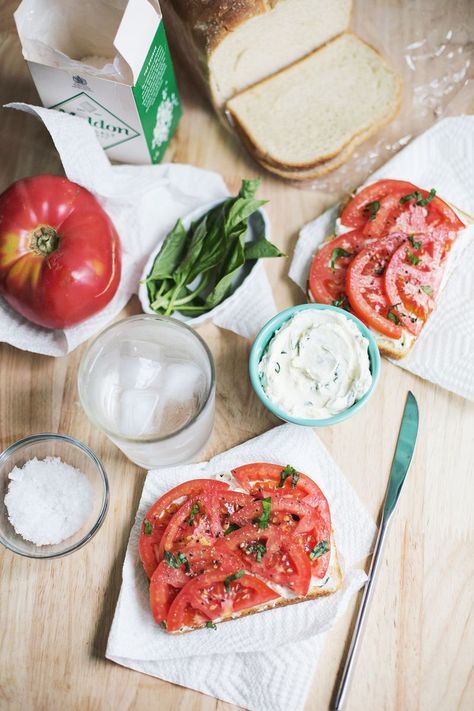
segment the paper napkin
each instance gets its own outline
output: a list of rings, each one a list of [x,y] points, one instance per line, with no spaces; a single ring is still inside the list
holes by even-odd
[[[59,154],[67,177],[91,191],[112,219],[120,236],[122,245],[122,278],[116,295],[105,309],[79,325],[62,330],[53,331],[36,326],[20,316],[0,298],[0,342],[6,342],[18,348],[54,356],[64,355],[105,327],[124,307],[133,293],[137,291],[139,279],[150,252],[163,240],[178,218],[190,213],[201,205],[228,195],[228,190],[221,175],[189,165],[169,164],[146,166],[126,165],[112,166],[100,145],[92,127],[82,119],[57,111],[16,103],[8,106],[26,111],[41,119],[51,135]],[[271,290],[262,262],[258,261],[237,292],[210,313],[187,322],[192,326],[211,318],[220,327],[232,330],[246,337],[252,337],[265,322],[275,314],[276,309]]]
[[[392,361],[397,365],[470,400],[474,400],[474,231],[459,258],[445,287],[440,293],[435,309],[408,356],[399,361]],[[368,179],[368,184],[383,177],[407,180],[426,189],[436,188],[438,195],[466,213],[474,217],[474,116],[461,116],[442,120],[412,142]],[[320,243],[334,232],[334,223],[339,211],[339,206],[335,206],[307,225],[301,231],[288,275],[305,291],[312,256]]]
[[[349,599],[366,582],[365,572],[357,565],[369,553],[375,533],[375,526],[350,486],[312,430],[291,425],[283,425],[215,457],[208,462],[150,471],[146,479],[135,522],[131,532],[124,563],[122,586],[108,642],[106,656],[117,663],[202,692],[255,711],[298,711],[303,708],[307,691],[328,630],[345,608]],[[217,626],[217,630],[205,629],[182,635],[170,635],[154,623],[149,607],[147,580],[138,557],[137,542],[143,517],[155,500],[171,488],[189,479],[209,476],[252,461],[266,461],[292,465],[315,478],[328,498],[339,556],[344,575],[343,588],[334,595],[227,622]]]

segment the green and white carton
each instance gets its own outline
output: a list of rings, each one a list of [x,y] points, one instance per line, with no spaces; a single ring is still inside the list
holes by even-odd
[[[159,3],[155,0],[23,0],[14,15],[23,53],[44,106],[84,118],[95,130],[101,144],[111,159],[129,163],[143,164],[160,162],[175,130],[182,112]]]

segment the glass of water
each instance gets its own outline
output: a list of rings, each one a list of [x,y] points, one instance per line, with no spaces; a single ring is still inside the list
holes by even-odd
[[[192,329],[176,319],[155,315],[143,315],[127,318],[112,325],[99,334],[82,357],[78,375],[78,391],[83,408],[91,421],[108,435],[130,460],[145,468],[164,466],[191,461],[207,443],[213,428],[215,400],[215,373],[212,355],[202,338]]]

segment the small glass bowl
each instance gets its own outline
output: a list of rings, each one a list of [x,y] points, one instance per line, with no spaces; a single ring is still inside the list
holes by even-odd
[[[17,554],[31,558],[56,558],[72,553],[86,544],[99,529],[106,515],[109,499],[109,487],[106,473],[100,461],[91,449],[75,438],[60,434],[50,433],[40,433],[21,439],[10,446],[0,454],[0,485],[1,489],[0,516],[0,542],[9,550]],[[26,540],[16,533],[8,518],[8,512],[4,501],[10,480],[9,475],[15,466],[21,467],[29,460],[34,458],[43,459],[49,456],[59,457],[63,462],[79,469],[87,478],[92,488],[93,494],[91,511],[84,525],[74,534],[57,544],[38,546]]]

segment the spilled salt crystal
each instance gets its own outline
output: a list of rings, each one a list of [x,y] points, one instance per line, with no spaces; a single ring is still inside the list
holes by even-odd
[[[93,501],[93,491],[87,477],[78,469],[61,461],[60,457],[47,457],[43,460],[39,460],[35,457],[24,464],[22,468],[16,467],[9,474],[10,481],[5,500],[9,520],[17,533],[27,540],[37,545],[45,545],[56,544],[71,536],[81,528],[89,516]]]

